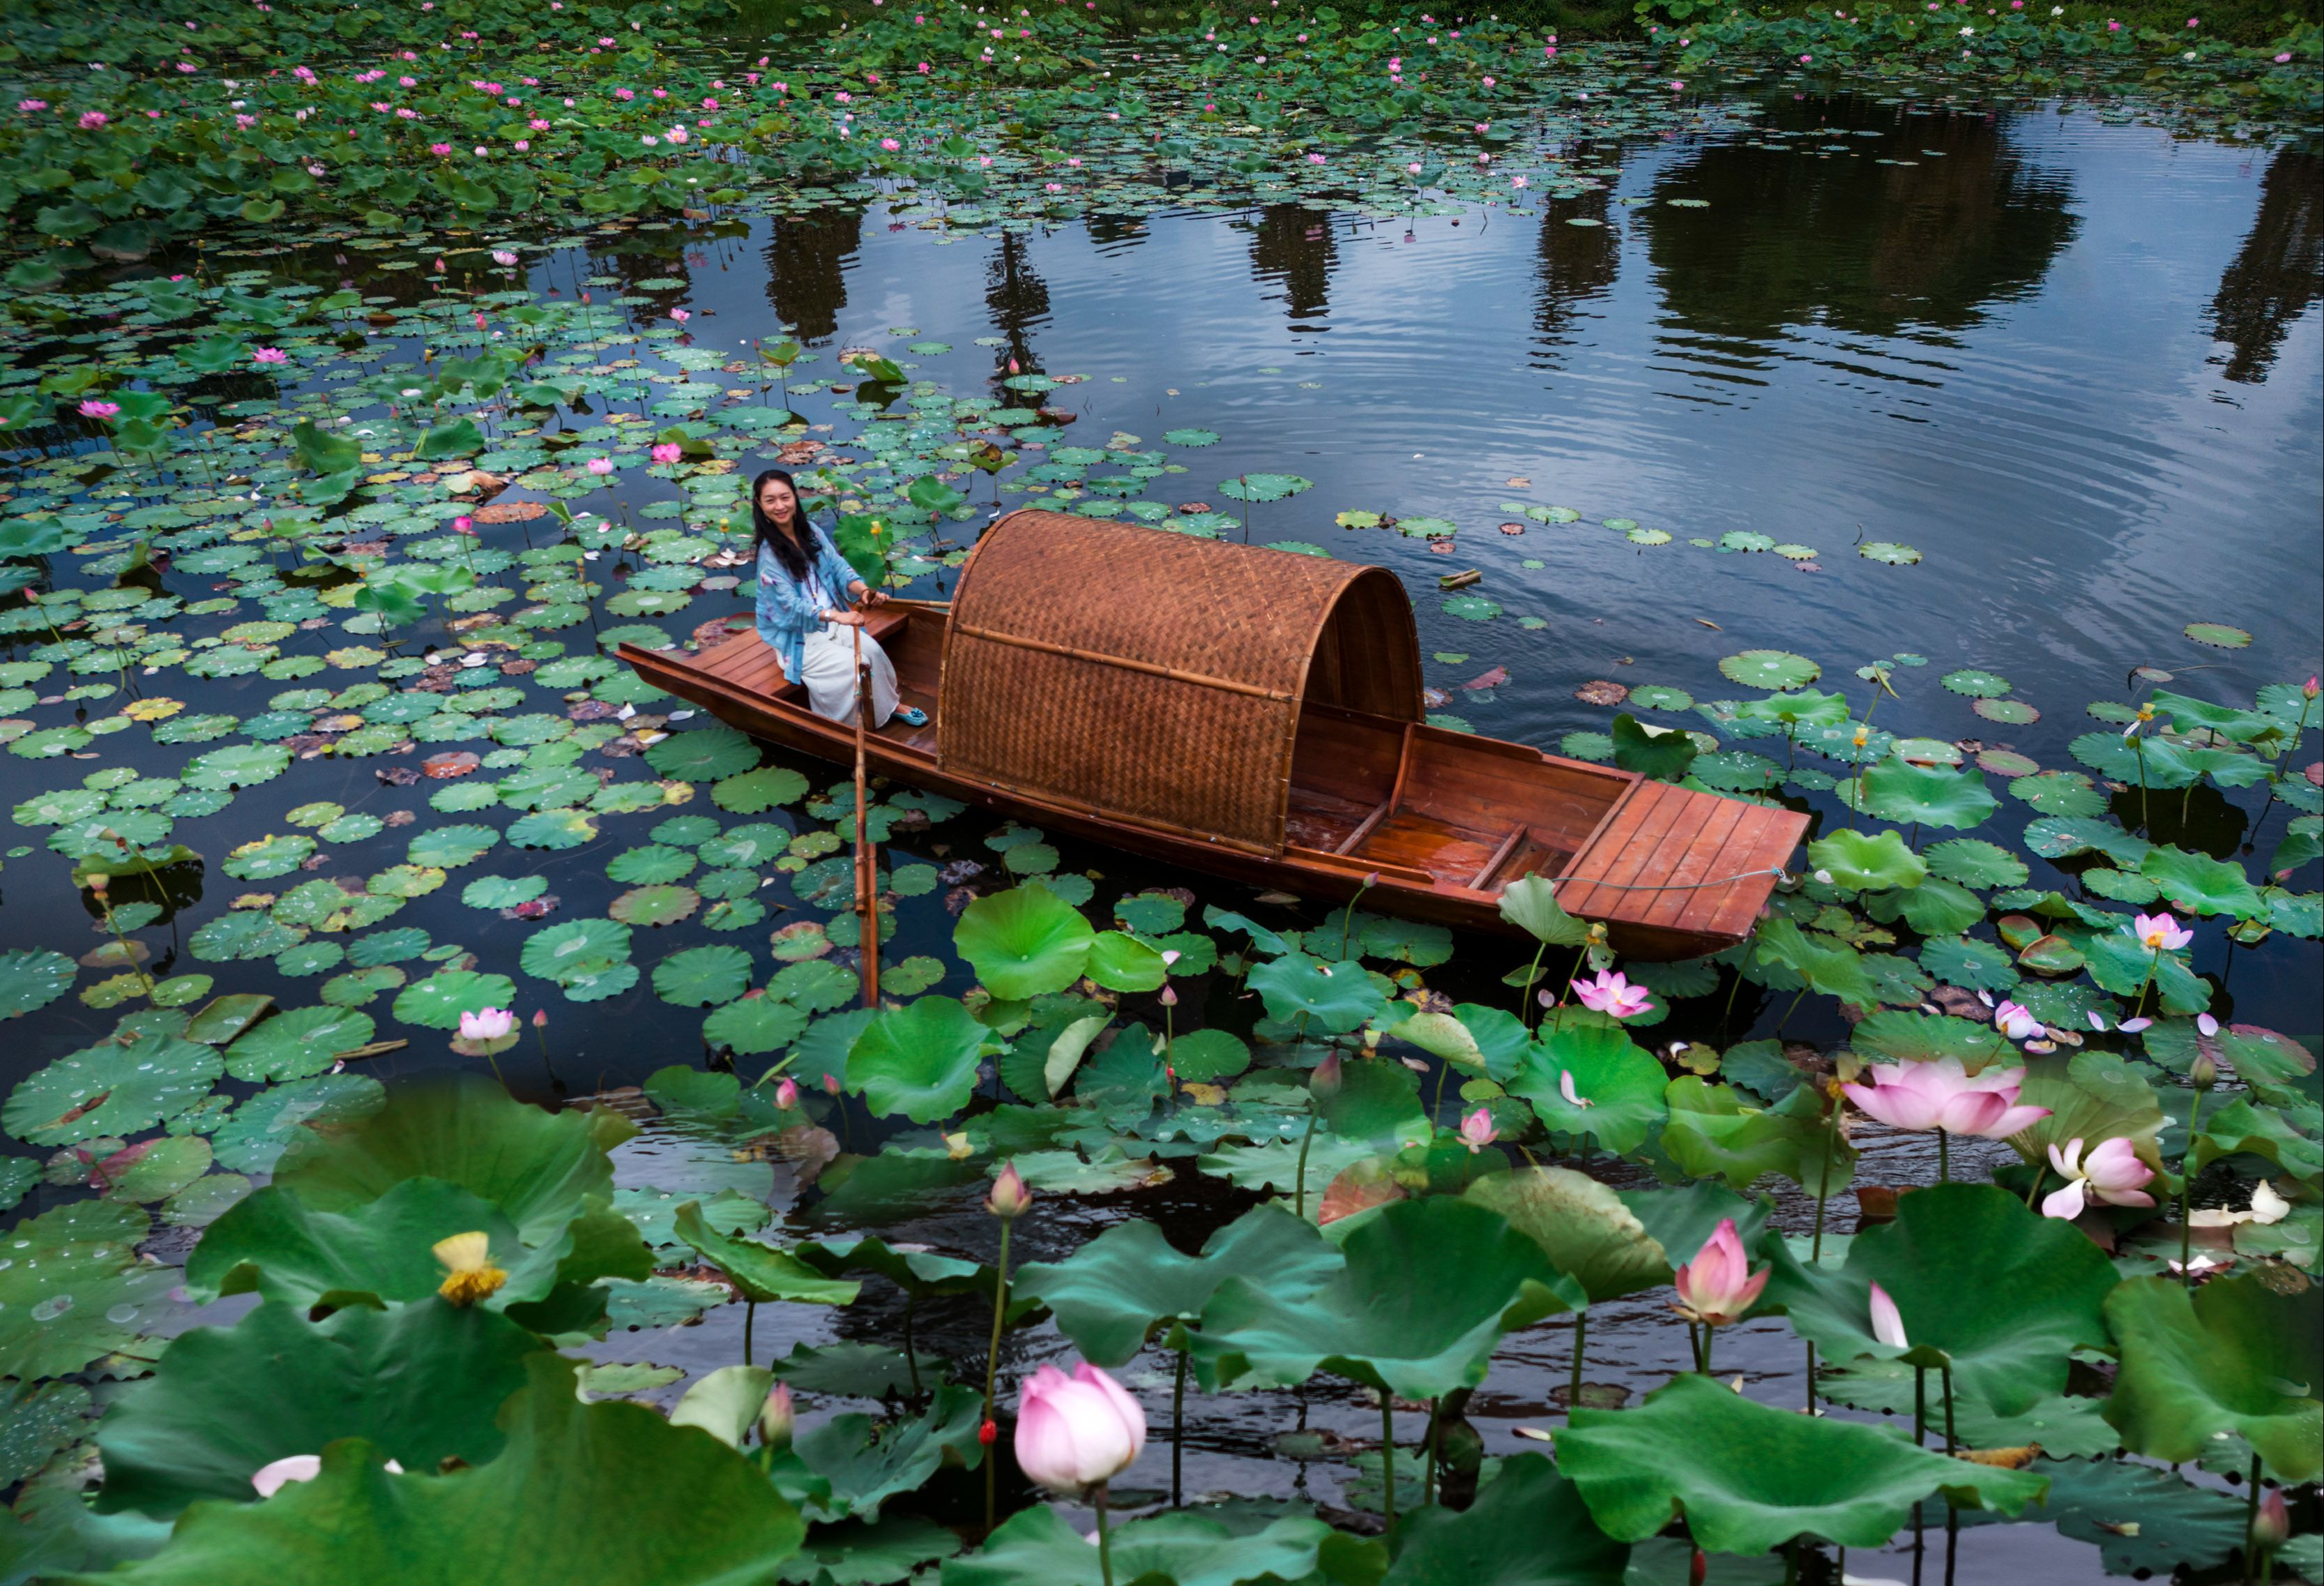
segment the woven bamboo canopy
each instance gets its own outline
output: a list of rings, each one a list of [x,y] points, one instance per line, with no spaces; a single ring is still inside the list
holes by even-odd
[[[985,532],[964,567],[952,606],[937,722],[939,766],[955,775],[1268,853],[1282,853],[1293,756],[1303,706],[1312,701],[1411,722],[1422,718],[1420,652],[1408,596],[1388,570],[1042,510],[1010,513]]]

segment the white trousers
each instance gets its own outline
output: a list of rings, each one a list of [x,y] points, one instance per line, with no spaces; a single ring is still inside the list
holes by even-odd
[[[804,645],[801,677],[814,714],[832,721],[853,721],[856,708],[855,630],[841,623],[828,623],[807,636]],[[898,706],[899,698],[894,665],[878,641],[865,633],[861,640],[862,658],[872,672],[873,727],[884,726]]]

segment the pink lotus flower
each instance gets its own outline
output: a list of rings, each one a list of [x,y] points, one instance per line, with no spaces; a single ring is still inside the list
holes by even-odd
[[[2049,1109],[2015,1104],[2025,1070],[1988,1068],[1972,1078],[1957,1057],[1870,1066],[1871,1084],[1844,1084],[1843,1093],[1867,1115],[1891,1127],[1909,1130],[1940,1130],[1954,1134],[2004,1139],[2051,1114]]]
[[[675,323],[683,324],[690,320],[692,316],[690,311],[682,308],[677,308],[670,310],[669,317]]]
[[[2004,1036],[2012,1041],[2022,1041],[2039,1034],[2043,1028],[2041,1021],[2032,1014],[2031,1010],[2013,1000],[2004,1000],[1995,1010],[1995,1023]]]
[[[491,254],[494,263],[504,267],[512,267],[517,263],[519,257],[514,252],[507,250],[493,250]]]
[[[1642,987],[1633,985],[1620,973],[1600,971],[1591,982],[1576,983],[1574,994],[1585,1006],[1619,1019],[1633,1017],[1648,1010],[1652,1005],[1650,994]]]
[[[498,1040],[513,1033],[516,1021],[513,1012],[507,1010],[487,1008],[474,1011],[463,1011],[459,1017],[459,1037],[462,1040],[485,1043]]]
[[[1876,1280],[1870,1284],[1868,1301],[1872,1333],[1880,1343],[1893,1348],[1906,1349],[1911,1347],[1898,1308],[1891,1297]]]
[[[2135,917],[2132,927],[2133,932],[2142,945],[2151,951],[2176,951],[2190,945],[2194,938],[2191,931],[2180,927],[2172,914],[2166,911],[2153,915],[2140,914]]]
[[[78,118],[78,125],[85,130],[93,130],[107,124],[110,117],[104,112],[92,110],[83,113]]]
[[[1134,1463],[1142,1451],[1148,1427],[1139,1404],[1104,1372],[1084,1361],[1077,1364],[1072,1376],[1045,1363],[1023,1387],[1013,1447],[1023,1473],[1045,1488],[1062,1494],[1078,1493],[1111,1480]]]
[[[650,456],[656,464],[668,465],[676,463],[683,456],[683,447],[677,443],[661,443],[654,446],[650,450]]]
[[[476,533],[473,519],[465,514],[456,515],[451,525],[455,533],[474,537]]]
[[[589,473],[602,477],[612,474],[614,470],[614,465],[610,458],[600,456],[590,459],[586,466]]]
[[[672,125],[666,135],[669,142],[674,144],[683,144],[687,143],[689,135],[683,125]]]
[[[119,404],[91,398],[83,400],[78,405],[78,410],[82,416],[100,420],[109,420],[121,411]]]
[[[281,364],[288,363],[288,355],[280,348],[269,347],[259,347],[254,352],[254,361],[260,365]]]
[[[2070,1221],[2080,1216],[2088,1201],[2104,1204],[2152,1207],[2156,1202],[2142,1188],[2154,1177],[2153,1171],[2137,1158],[2131,1140],[2118,1137],[2104,1140],[2084,1156],[2082,1138],[2072,1139],[2062,1152],[2054,1142],[2047,1148],[2052,1167],[2069,1181],[2065,1186],[2043,1198],[2043,1215]]]
[[[1559,1088],[1560,1095],[1568,1104],[1579,1109],[1585,1109],[1595,1105],[1594,1101],[1580,1095],[1570,1070],[1560,1071]]]
[[[786,1075],[779,1083],[775,1095],[776,1104],[779,1111],[790,1111],[798,1106],[799,1094],[798,1088],[795,1080]]]
[[[251,1483],[261,1498],[270,1498],[286,1485],[314,1480],[320,1472],[321,1463],[319,1456],[315,1454],[296,1454],[278,1459],[262,1467],[251,1476]]]
[[[1498,1132],[1489,1109],[1480,1107],[1462,1120],[1459,1134],[1472,1156],[1497,1139]]]
[[[1769,1268],[1752,1272],[1733,1219],[1723,1220],[1692,1261],[1678,1268],[1673,1281],[1680,1300],[1674,1307],[1690,1320],[1718,1327],[1740,1320],[1759,1297],[1768,1279]]]

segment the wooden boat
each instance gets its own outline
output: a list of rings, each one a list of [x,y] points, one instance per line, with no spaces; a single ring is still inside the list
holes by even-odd
[[[1501,888],[1527,873],[1551,877],[1568,912],[1604,923],[1619,952],[1652,961],[1719,951],[1748,936],[1807,817],[1425,724],[1420,653],[1408,596],[1387,569],[1180,535],[1137,525],[1027,509],[994,522],[965,561],[950,604],[894,600],[871,615],[870,630],[895,661],[901,695],[933,718],[918,730],[896,721],[868,737],[872,770],[1034,824],[1217,875],[1342,902],[1376,873],[1365,907],[1454,926],[1507,930],[1496,905]],[[620,657],[648,680],[749,733],[831,761],[853,763],[853,725],[816,717],[769,646],[748,629],[694,653],[621,646]]]

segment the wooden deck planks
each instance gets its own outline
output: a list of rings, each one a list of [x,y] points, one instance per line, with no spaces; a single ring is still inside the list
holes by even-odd
[[[1675,829],[1680,848],[1658,862],[1653,880],[1670,883],[1672,891],[1632,894],[1644,907],[1635,917],[1646,924],[1675,927],[1693,905],[1711,891],[1696,885],[1733,872],[1721,857],[1742,825],[1748,807],[1724,798],[1713,800],[1707,808],[1690,800],[1691,807]],[[1683,835],[1688,820],[1699,822],[1691,836]]]
[[[1676,816],[1675,788],[1660,782],[1642,781],[1626,798],[1612,822],[1577,860],[1573,872],[1576,890],[1560,894],[1560,900],[1568,912],[1601,915],[1616,911],[1627,892],[1623,890],[1647,860],[1661,834]]]

